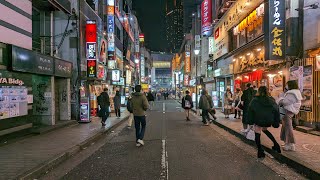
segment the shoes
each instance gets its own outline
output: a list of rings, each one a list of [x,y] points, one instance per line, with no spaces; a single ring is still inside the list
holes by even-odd
[[[203,125],[205,126],[209,126],[209,123],[208,122]]]
[[[212,123],[214,121],[210,119],[209,122],[210,123]]]
[[[140,147],[142,145],[140,143],[136,143],[136,147]]]
[[[144,141],[139,139],[138,140],[137,142],[143,146],[144,146]]]
[[[265,154],[263,150],[258,150],[258,156],[257,154],[258,158],[265,158]]]
[[[276,145],[272,146],[272,149],[277,152],[280,153],[281,153],[281,149],[279,145]]]
[[[286,151],[296,151],[295,144],[291,143],[289,144],[285,144],[284,148],[282,148]]]
[[[131,126],[127,126],[128,129],[131,129]]]
[[[188,118],[187,116],[186,121],[190,121],[189,116]]]
[[[106,124],[105,123],[101,121],[102,127],[106,126]]]

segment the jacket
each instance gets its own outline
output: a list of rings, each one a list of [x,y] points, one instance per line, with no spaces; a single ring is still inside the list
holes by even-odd
[[[116,109],[120,109],[121,105],[121,97],[116,95],[114,98],[114,106]]]
[[[192,97],[190,95],[186,95],[186,96],[182,98],[182,108],[187,109],[191,109],[195,106],[193,106]],[[186,108],[185,105],[185,100],[188,100],[190,102],[191,106],[190,108]]]
[[[241,101],[245,102],[243,103],[244,109],[247,109],[250,103],[254,96],[254,89],[251,87],[243,91],[243,95],[241,97]]]
[[[133,115],[136,116],[145,116],[145,111],[149,108],[149,104],[147,99],[145,95],[139,92],[134,92],[136,93],[132,93],[132,99],[131,99]]]
[[[100,108],[109,108],[110,104],[110,101],[109,96],[107,92],[102,92],[98,97],[97,99],[98,103],[99,106],[100,104]]]
[[[152,93],[149,92],[147,95],[148,102],[149,101],[154,101],[154,97]]]
[[[200,98],[199,104],[199,108],[203,110],[208,110],[213,108],[213,104],[212,97],[209,95],[202,95]]]
[[[302,97],[300,90],[296,89],[292,89],[292,90],[287,91],[283,97],[279,99],[279,104],[281,107],[282,105],[284,109],[291,112],[295,114],[298,114],[300,110]]]
[[[249,106],[248,111],[248,124],[253,125],[253,124],[257,125],[261,127],[269,127],[272,125],[278,127],[280,122],[280,117],[279,108],[275,101],[272,97],[266,97],[256,96],[258,97],[254,97]]]

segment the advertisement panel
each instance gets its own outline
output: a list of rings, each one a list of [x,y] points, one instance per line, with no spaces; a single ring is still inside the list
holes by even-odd
[[[108,33],[114,33],[114,16],[110,15],[108,15],[108,24],[107,25]]]
[[[308,111],[308,112],[312,112],[312,94],[313,94],[312,90],[313,84],[312,85],[313,80],[312,75],[312,71],[313,67],[310,65],[308,66],[304,66],[303,69],[303,88],[302,95],[303,99],[301,103],[302,103],[301,108],[301,110]]]
[[[96,42],[97,36],[96,31],[97,33],[96,21],[94,20],[87,20],[86,23],[86,42]]]
[[[202,27],[202,34],[206,36],[211,35],[212,33],[212,0],[204,0],[201,5],[201,11]]]
[[[96,32],[97,33],[96,21],[92,20],[87,20],[86,29],[86,47],[87,65],[87,77],[93,78],[97,76],[96,57],[96,50],[97,42],[96,44],[97,38]]]
[[[302,93],[303,89],[303,66],[292,66],[294,67],[290,67],[289,71],[290,73],[289,80],[296,80],[298,83],[299,88]]]
[[[112,70],[112,81],[115,82],[120,82],[120,70]]]
[[[265,14],[264,18],[265,30],[264,35],[265,33],[265,50],[266,48],[265,56],[265,60],[284,60],[285,58],[286,41],[285,36],[286,38],[285,29],[285,23],[286,19],[285,14],[285,0],[272,0],[264,6],[265,8]]]
[[[191,65],[190,52],[185,52],[184,64],[185,62],[184,69],[185,73],[190,73],[191,71]]]
[[[211,55],[214,54],[214,37],[209,37],[209,49],[208,53]]]
[[[141,80],[144,81],[145,75],[145,59],[143,55],[141,55],[141,61],[140,65],[141,67],[140,66],[141,70],[140,73],[141,71]]]

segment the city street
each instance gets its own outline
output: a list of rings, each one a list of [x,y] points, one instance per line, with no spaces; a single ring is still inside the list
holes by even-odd
[[[157,101],[152,111],[148,111],[147,118],[147,128],[145,136],[145,146],[141,147],[135,147],[135,141],[134,128],[128,130],[125,122],[112,133],[106,136],[80,153],[68,160],[46,175],[41,179],[109,179],[144,179],[148,180],[155,179],[199,179],[203,180],[210,179],[302,179],[304,178],[285,166],[280,164],[274,160],[270,156],[261,161],[256,159],[256,151],[254,147],[247,145],[234,136],[214,125],[207,126],[203,126],[199,118],[193,115],[190,122],[185,122],[184,112],[181,112],[180,104],[172,100],[167,101]]]

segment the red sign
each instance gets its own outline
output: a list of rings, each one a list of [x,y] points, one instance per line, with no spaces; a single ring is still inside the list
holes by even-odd
[[[95,78],[97,73],[96,66],[96,60],[87,60],[87,76],[93,78],[94,76]]]
[[[214,39],[218,39],[219,37],[219,29],[218,27],[215,31],[214,37],[216,38]]]
[[[88,20],[86,26],[86,42],[96,42],[97,37],[96,33],[97,35],[97,32],[96,21],[90,20]]]
[[[202,33],[205,35],[210,35],[212,31],[212,0],[204,0],[201,5],[201,10],[202,26]]]

